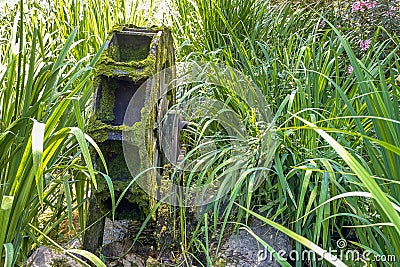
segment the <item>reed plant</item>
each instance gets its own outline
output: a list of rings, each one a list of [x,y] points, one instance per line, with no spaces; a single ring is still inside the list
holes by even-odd
[[[274,115],[275,129],[280,141],[274,157],[273,167],[264,184],[255,192],[250,191],[248,182],[238,184],[231,195],[230,203],[236,203],[244,208],[229,215],[235,205],[228,205],[223,218],[214,217],[216,221],[207,224],[209,233],[219,234],[219,240],[223,239],[223,229],[228,222],[241,223],[245,217],[240,212],[253,210],[267,214],[270,220],[274,220],[287,228],[276,227],[297,241],[293,243],[300,256],[308,245],[299,241],[298,234],[323,250],[337,249],[336,241],[342,238],[347,239],[349,247],[365,251],[372,257],[376,255],[391,255],[400,256],[399,245],[399,159],[399,37],[377,26],[369,47],[364,48],[352,37],[355,31],[337,24],[341,20],[328,8],[315,10],[308,5],[299,6],[291,3],[265,4],[260,1],[250,1],[258,10],[250,14],[253,19],[242,20],[239,15],[232,19],[223,12],[229,10],[240,10],[242,6],[238,1],[211,1],[209,5],[201,1],[179,1],[177,5],[179,14],[175,21],[175,33],[181,45],[180,55],[181,59],[220,62],[237,68],[249,76],[264,94],[265,100]],[[307,264],[314,266],[328,263],[301,259],[296,262],[296,266]],[[195,238],[195,243],[202,243],[195,249],[208,250],[202,239]],[[227,99],[236,98],[222,91],[221,95]],[[383,42],[379,41],[384,30],[388,37]],[[390,266],[398,262],[375,263]],[[235,105],[242,100],[236,99],[229,102]],[[204,236],[200,229],[194,237]],[[245,180],[250,181],[251,176],[249,172]],[[243,104],[233,108],[238,111]],[[207,43],[213,43],[211,50]],[[216,94],[209,97],[221,97]]]
[[[85,121],[91,110],[93,68],[102,50],[102,46],[110,30],[116,25],[131,23],[141,26],[153,23],[151,14],[155,11],[153,2],[144,7],[142,1],[100,1],[96,0],[80,1],[20,1],[15,5],[6,5],[0,16],[0,143],[1,158],[0,163],[0,222],[0,265],[11,266],[23,264],[34,248],[44,243],[56,244],[49,236],[55,238],[61,222],[66,221],[70,231],[85,231],[86,205],[92,186],[96,187],[96,174],[89,153],[89,146],[93,146],[101,154],[93,140],[85,132]],[[90,258],[97,266],[103,266],[102,262],[89,253],[78,250],[66,251]],[[73,213],[78,215],[79,225],[73,224]]]
[[[399,181],[400,173],[400,123],[399,102],[400,92],[399,37],[383,25],[368,25],[368,43],[361,44],[358,29],[344,25],[336,1],[321,4],[232,0],[181,0],[172,2],[172,26],[180,60],[221,63],[242,71],[261,91],[260,103],[272,112],[268,122],[273,124],[278,144],[274,150],[272,166],[260,166],[260,154],[264,148],[260,125],[265,124],[255,114],[249,102],[226,86],[212,87],[204,85],[198,90],[189,90],[182,100],[195,99],[200,95],[223,103],[236,114],[249,138],[242,142],[245,160],[241,163],[242,171],[227,199],[223,198],[206,206],[194,225],[190,210],[183,207],[178,210],[182,253],[203,266],[214,265],[215,255],[222,244],[227,230],[249,226],[253,215],[290,236],[294,247],[300,254],[306,249],[312,249],[321,254],[336,247],[339,239],[346,239],[350,248],[368,252],[370,256],[395,255],[397,262],[369,262],[373,265],[396,266],[400,255]],[[93,68],[108,32],[114,25],[131,23],[140,26],[166,22],[165,17],[157,21],[153,15],[158,11],[156,2],[113,0],[60,1],[21,1],[0,15],[0,193],[0,265],[10,266],[21,265],[37,245],[55,241],[48,237],[66,220],[73,230],[73,213],[78,214],[81,231],[85,231],[86,201],[97,178],[106,176],[97,176],[89,156],[88,146],[98,147],[85,133],[85,121],[91,110]],[[229,173],[231,158],[230,138],[212,118],[203,118],[187,129],[187,139],[194,151],[203,149],[196,146],[196,138],[208,138],[219,144],[210,153],[215,156],[203,170],[191,173],[188,181],[201,184],[217,174]],[[332,254],[324,254],[326,261],[298,260],[295,265],[352,264],[345,259],[332,263]],[[255,166],[271,170],[262,173],[266,181],[254,191]],[[98,266],[103,264],[94,256],[82,251],[68,251],[88,257]],[[282,265],[289,264],[275,255]],[[208,126],[208,133],[201,130]]]

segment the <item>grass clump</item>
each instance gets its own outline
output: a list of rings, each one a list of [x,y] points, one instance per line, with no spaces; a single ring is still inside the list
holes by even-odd
[[[72,213],[79,214],[80,229],[85,230],[86,212],[86,202],[89,196],[91,187],[96,188],[98,178],[89,154],[88,144],[92,144],[97,149],[97,145],[85,134],[86,128],[85,121],[91,111],[91,100],[93,89],[92,71],[98,59],[108,32],[114,25],[132,23],[140,26],[150,22],[144,14],[152,13],[155,8],[133,12],[138,8],[139,2],[129,5],[124,1],[105,1],[90,0],[86,1],[20,1],[14,6],[5,8],[5,12],[0,14],[0,148],[2,153],[0,167],[0,220],[2,224],[0,231],[0,265],[11,266],[23,264],[31,251],[41,244],[50,242],[48,235],[58,229],[60,223],[66,219],[72,230]],[[97,266],[102,266],[101,262],[84,252],[76,251],[94,262]],[[44,221],[39,221],[39,214],[49,214]]]
[[[183,173],[180,183],[204,185],[222,175],[241,169],[227,197],[206,205],[197,218],[189,207],[169,210],[178,217],[175,226],[180,232],[178,246],[185,264],[211,266],[219,261],[212,254],[220,248],[226,236],[236,227],[249,225],[253,215],[290,236],[299,255],[309,248],[320,254],[337,248],[337,240],[347,239],[348,248],[367,253],[370,264],[378,266],[397,266],[399,261],[373,262],[374,257],[385,255],[400,257],[399,179],[400,175],[400,77],[398,28],[399,6],[389,1],[343,1],[297,2],[233,0],[174,0],[171,4],[173,14],[171,24],[178,50],[177,59],[194,62],[220,63],[239,70],[261,92],[253,99],[230,89],[236,80],[220,85],[196,84],[180,89],[181,103],[192,104],[201,99],[223,106],[207,106],[203,114],[197,114],[182,136],[191,160],[201,159],[203,150],[208,153],[196,167],[196,171]],[[116,24],[152,25],[156,7],[141,8],[140,2],[86,0],[82,1],[23,1],[0,16],[0,193],[0,265],[22,265],[32,250],[42,243],[53,243],[48,237],[63,220],[72,228],[72,214],[79,214],[80,229],[85,229],[86,202],[92,189],[106,185],[97,171],[108,172],[106,168],[95,171],[89,153],[88,143],[99,149],[84,132],[100,130],[94,141],[103,142],[111,129],[101,122],[113,120],[112,110],[104,110],[89,128],[85,123],[91,112],[91,96],[96,82],[92,78],[96,62],[113,63],[117,59],[99,57],[108,33]],[[132,67],[145,69],[146,76],[154,70],[146,69],[156,59],[140,50],[131,63],[128,55],[114,55],[111,50],[112,57],[127,59],[117,67],[121,74],[111,68],[97,69],[106,76],[125,75]],[[207,115],[213,107],[222,107],[220,111],[230,110],[246,137],[234,142],[222,123]],[[272,165],[265,164],[262,154],[268,150],[265,129],[273,129],[276,145],[273,150]],[[296,266],[325,266],[332,262],[332,254],[325,254],[324,261],[306,259],[293,262]],[[99,266],[102,262],[83,251],[72,251],[91,259]],[[39,221],[36,216],[41,213],[51,214],[45,221]],[[351,260],[341,258],[337,265],[352,264]],[[135,72],[130,75],[133,80],[140,80],[142,74]],[[180,174],[178,170],[169,169],[168,176]],[[209,147],[198,145],[205,140],[214,145]],[[264,177],[262,183],[257,183],[257,175]],[[271,111],[265,116],[260,116],[263,110]],[[257,99],[257,109],[250,100]],[[148,213],[154,213],[160,202]]]
[[[201,60],[224,63],[237,68],[247,75],[263,92],[265,100],[272,112],[279,144],[275,154],[272,169],[263,185],[254,192],[250,186],[251,176],[250,171],[242,184],[238,183],[230,196],[231,201],[248,208],[235,210],[232,205],[225,209],[225,213],[233,213],[232,217],[225,216],[222,222],[246,222],[243,210],[259,209],[281,224],[326,250],[337,248],[336,240],[343,238],[349,241],[349,248],[368,252],[372,258],[376,255],[398,255],[399,221],[398,211],[391,207],[399,204],[398,191],[399,140],[399,84],[396,80],[399,74],[398,36],[395,31],[387,31],[375,22],[368,25],[372,30],[371,42],[361,46],[358,39],[353,38],[359,29],[350,25],[346,29],[337,11],[341,3],[332,2],[314,10],[314,3],[285,3],[267,4],[253,0],[248,5],[257,6],[257,12],[249,12],[252,19],[242,20],[240,16],[231,17],[225,13],[231,10],[233,15],[244,6],[235,1],[228,3],[218,1],[208,4],[202,1],[179,1],[177,5],[179,13],[175,33],[181,44],[179,54],[185,60]],[[222,100],[235,110],[240,110],[242,100],[221,88],[208,93],[209,98]],[[208,224],[208,231],[221,237],[220,228],[221,219],[214,215],[214,222]],[[193,247],[193,251],[202,251],[206,256],[209,249],[202,239],[194,239],[203,245]],[[327,264],[306,259],[297,261],[295,266]],[[306,248],[305,243],[294,242],[299,256]],[[229,158],[228,154],[225,159],[216,164],[222,167]],[[282,230],[295,239],[295,234],[287,230]],[[203,217],[199,223],[203,230],[205,221]]]

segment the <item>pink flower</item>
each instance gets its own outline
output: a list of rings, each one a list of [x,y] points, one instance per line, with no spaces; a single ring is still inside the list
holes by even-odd
[[[365,7],[367,7],[367,9],[370,9],[375,7],[376,5],[376,1],[370,1],[368,0],[364,2]]]
[[[353,71],[354,70],[352,66],[350,65],[348,68],[347,76],[348,75],[350,75]]]
[[[364,41],[362,40],[360,40],[360,46],[362,51],[364,51],[368,50],[369,47],[371,43],[371,41],[372,40],[368,39]]]
[[[387,16],[388,15],[389,16],[394,15],[394,12],[392,11],[396,11],[396,7],[392,6],[388,9],[390,10],[385,12]]]
[[[352,4],[352,11],[354,12],[358,11],[363,12],[367,9],[370,9],[375,7],[377,2],[376,1],[364,0],[366,1],[360,0],[362,1],[356,1],[356,2]]]
[[[364,10],[362,7],[361,1],[358,1],[352,4],[352,11],[354,12],[359,11],[363,12]]]

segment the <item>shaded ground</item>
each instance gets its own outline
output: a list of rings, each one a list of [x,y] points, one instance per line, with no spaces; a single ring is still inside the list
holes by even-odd
[[[145,244],[146,240],[139,242],[134,246],[132,246],[133,234],[136,233],[140,226],[131,221],[125,220],[116,221],[113,223],[107,219],[105,229],[103,248],[103,252],[104,256],[108,257],[108,266],[121,266],[125,267],[134,266],[166,266],[174,263],[169,259],[163,258],[156,260],[158,254],[155,250],[155,247],[151,245],[140,246],[140,244]],[[278,267],[280,265],[255,238],[244,229],[240,229],[238,233],[232,235],[225,241],[217,256],[215,251],[211,251],[211,257],[215,259],[215,266],[248,267]],[[253,232],[276,250],[288,253],[291,249],[289,237],[278,231],[272,227],[264,224],[256,218],[250,226]]]
[[[155,240],[141,238],[133,245],[133,240],[141,226],[139,222],[124,220],[118,220],[113,223],[108,218],[106,221],[103,245],[102,250],[102,257],[106,262],[107,266],[114,267],[148,267],[171,266],[182,261],[181,256],[177,252],[169,251],[160,256],[156,249]],[[280,266],[279,264],[255,238],[244,229],[240,229],[237,233],[233,234],[225,240],[219,252],[217,253],[211,249],[210,253],[215,262],[214,266],[237,267],[276,267]],[[26,263],[33,264],[30,266],[82,266],[73,259],[59,251],[45,247],[39,247]],[[286,252],[286,256],[290,249],[290,241],[288,237],[272,227],[265,225],[259,220],[255,219],[251,224],[252,231],[277,251]],[[155,228],[150,226],[142,236],[153,236]],[[165,255],[174,255],[174,259]]]

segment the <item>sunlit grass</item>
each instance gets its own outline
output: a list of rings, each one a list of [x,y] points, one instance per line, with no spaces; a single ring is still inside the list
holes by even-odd
[[[353,244],[379,255],[399,255],[398,211],[390,207],[399,203],[399,130],[399,83],[395,82],[399,71],[398,37],[394,36],[382,43],[372,41],[372,45],[366,52],[360,51],[358,44],[351,43],[352,29],[335,29],[335,14],[326,9],[322,15],[307,7],[297,8],[285,3],[263,9],[261,2],[252,2],[259,12],[254,15],[254,21],[232,19],[221,10],[240,10],[240,1],[207,5],[204,1],[179,1],[178,8],[182,19],[176,21],[176,34],[182,45],[180,50],[182,58],[212,61],[221,61],[242,70],[259,86],[274,113],[280,145],[276,153],[272,171],[261,189],[249,195],[246,182],[239,184],[231,197],[243,206],[247,205],[249,197],[274,219],[278,218],[287,227],[325,249],[336,248],[336,240],[340,238],[357,239]],[[358,197],[356,191],[371,194],[372,199]],[[220,231],[220,226],[216,220],[211,231]],[[300,254],[304,247],[296,241],[296,248]],[[265,200],[271,200],[274,205],[264,208]],[[346,198],[329,200],[341,194],[348,194]],[[240,213],[230,220],[241,221]],[[369,223],[371,227],[355,227]],[[352,73],[347,73],[350,66],[354,69]],[[225,212],[231,212],[231,205]]]
[[[262,93],[262,102],[271,110],[279,145],[273,157],[273,164],[260,188],[254,191],[252,181],[260,150],[254,149],[263,140],[257,119],[246,100],[226,88],[202,88],[205,97],[224,102],[237,114],[250,137],[244,144],[244,168],[227,201],[222,199],[208,205],[193,232],[187,233],[186,208],[179,209],[182,253],[199,261],[200,266],[212,265],[214,259],[210,252],[210,236],[216,238],[218,249],[224,241],[224,231],[232,224],[248,223],[256,216],[292,237],[295,248],[300,253],[308,247],[320,253],[336,246],[336,240],[342,238],[350,240],[350,245],[377,255],[400,255],[399,207],[400,203],[400,117],[399,106],[400,90],[399,37],[389,33],[387,40],[379,41],[385,29],[377,28],[369,50],[361,51],[353,30],[336,24],[335,13],[328,8],[315,10],[305,5],[296,8],[290,3],[273,4],[265,1],[231,0],[212,1],[200,0],[177,0],[161,6],[158,1],[88,0],[62,1],[28,1],[0,14],[0,205],[0,265],[21,265],[36,245],[51,242],[47,237],[65,219],[72,228],[72,214],[78,212],[81,230],[85,228],[85,205],[91,187],[101,176],[96,176],[89,155],[88,145],[95,145],[85,133],[85,121],[91,110],[93,68],[109,30],[116,25],[129,23],[139,25],[172,24],[179,60],[218,62],[239,69],[257,85]],[[229,173],[230,148],[217,125],[204,118],[192,124],[186,133],[190,143],[206,135],[202,130],[206,125],[215,127],[207,138],[213,138],[222,144],[202,171],[190,173],[188,181],[202,183],[221,173]],[[50,210],[51,217],[39,222],[37,214]],[[328,264],[326,262],[296,262],[296,266]],[[268,214],[268,218],[261,217],[252,211]],[[86,256],[93,257],[81,251],[71,251]],[[193,145],[193,153],[202,148]],[[386,266],[398,263],[381,263]],[[167,9],[172,17],[165,15]]]
[[[72,213],[79,214],[80,229],[85,229],[86,211],[86,202],[89,196],[91,186],[96,186],[98,178],[92,164],[88,146],[96,146],[92,139],[85,134],[85,121],[91,110],[93,68],[102,49],[101,48],[108,33],[115,25],[131,23],[141,26],[155,23],[152,14],[156,11],[153,1],[144,6],[142,1],[105,1],[90,0],[86,1],[20,1],[15,5],[9,5],[0,16],[0,149],[1,153],[0,174],[0,193],[1,201],[0,220],[2,224],[0,231],[0,265],[14,266],[22,264],[37,245],[50,242],[46,236],[57,230],[61,221],[68,220],[68,226],[72,229]],[[38,213],[50,213],[45,221],[39,221]],[[79,251],[72,251],[75,253],[87,255]]]

